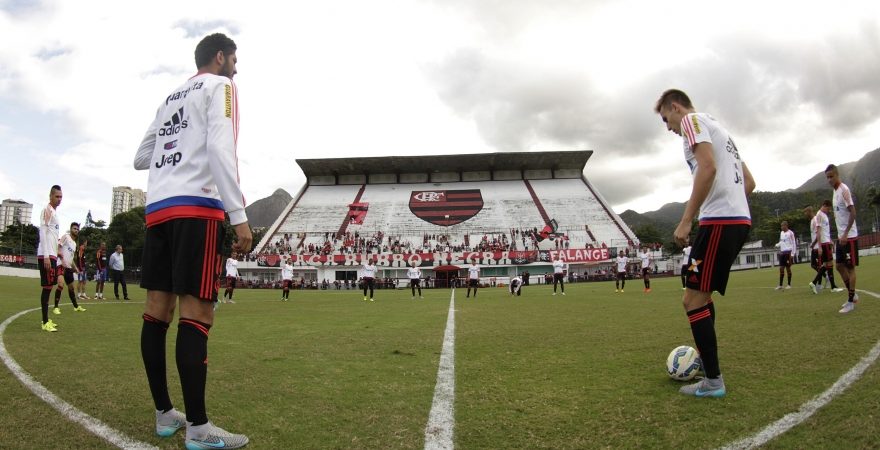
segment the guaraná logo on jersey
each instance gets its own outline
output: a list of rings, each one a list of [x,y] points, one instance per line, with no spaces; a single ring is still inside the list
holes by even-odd
[[[465,190],[421,191],[412,191],[410,196],[409,207],[412,213],[421,219],[433,224],[441,226],[451,226],[469,220],[481,211],[484,203],[479,189]]]
[[[187,120],[184,119],[184,108],[180,107],[177,112],[172,115],[170,120],[165,122],[158,132],[158,136],[171,136],[176,134],[187,127]]]

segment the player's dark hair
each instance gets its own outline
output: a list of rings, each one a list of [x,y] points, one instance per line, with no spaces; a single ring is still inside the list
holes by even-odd
[[[692,103],[688,96],[683,91],[676,89],[668,89],[661,95],[656,104],[654,110],[656,113],[660,113],[661,108],[670,106],[674,102],[679,104],[687,108],[692,109],[693,107]]]
[[[824,172],[831,172],[838,173],[838,169],[836,165],[832,164],[829,164],[826,168]]]
[[[70,225],[70,228],[73,228],[75,225],[78,229],[80,226],[80,224],[76,222],[72,222]]]
[[[203,38],[197,45],[195,52],[195,61],[197,68],[201,68],[209,64],[218,52],[222,52],[226,55],[234,53],[237,48],[233,40],[221,33],[214,33]]]
[[[62,190],[60,186],[58,185],[53,185],[50,190],[50,193],[56,191],[60,191]]]
[[[831,201],[831,200],[826,199],[822,201],[822,206],[832,207],[833,205]]]

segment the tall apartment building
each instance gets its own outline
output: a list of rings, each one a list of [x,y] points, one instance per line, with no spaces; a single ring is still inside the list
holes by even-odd
[[[145,206],[146,198],[146,193],[139,189],[133,189],[127,186],[117,186],[113,188],[113,195],[111,207],[111,218],[120,213],[126,212],[133,208],[141,206]]]
[[[22,200],[4,199],[0,205],[0,233],[4,232],[8,226],[12,225],[17,221],[22,224],[31,224],[31,220],[33,209],[33,205]]]

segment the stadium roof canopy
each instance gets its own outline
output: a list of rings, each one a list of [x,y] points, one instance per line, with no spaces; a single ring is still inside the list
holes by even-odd
[[[296,160],[307,177],[334,175],[389,174],[429,172],[460,172],[477,171],[561,169],[574,169],[582,172],[593,150],[578,150],[576,151],[516,152],[446,155],[406,156],[305,159]]]

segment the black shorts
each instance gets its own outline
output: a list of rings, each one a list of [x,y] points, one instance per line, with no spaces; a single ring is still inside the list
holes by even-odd
[[[851,268],[859,265],[858,248],[858,238],[850,238],[845,245],[838,244],[836,248],[836,259],[838,264],[843,264]]]
[[[829,242],[830,243],[826,243],[820,244],[822,250],[822,254],[820,258],[822,263],[830,266],[834,259],[834,251],[833,244]]]
[[[645,267],[641,269],[642,276],[646,276],[650,274],[651,269],[647,267]]]
[[[183,218],[166,221],[147,228],[143,253],[143,276],[140,285],[143,289],[171,292],[180,295],[191,295],[206,301],[217,301],[222,265],[222,258],[220,251],[223,241],[223,229],[219,220]]]
[[[410,279],[411,286],[416,287],[420,287],[420,279]]]
[[[58,272],[57,267],[57,259],[54,257],[50,257],[50,270],[47,271],[44,266],[44,257],[38,257],[38,262],[41,286],[45,289],[50,289],[56,285]]]
[[[477,279],[468,279],[467,284],[468,288],[469,287],[477,288],[479,284],[479,280]]]
[[[64,283],[71,287],[75,281],[74,272],[72,268],[62,268],[63,274]]]
[[[371,277],[364,277],[363,280],[363,284],[364,288],[374,288],[375,286],[375,279]]]
[[[292,280],[282,280],[282,289],[290,289],[292,286]]]
[[[793,258],[791,252],[780,252],[778,255],[778,263],[780,267],[791,267]]]
[[[236,277],[226,277],[226,288],[234,288],[236,287],[237,279]]]
[[[686,287],[703,292],[710,292],[717,291],[724,296],[729,277],[730,269],[746,240],[750,229],[750,225],[742,224],[713,224],[711,225],[700,225],[695,238],[690,256],[691,263],[688,269],[686,277]]]
[[[617,280],[625,280],[626,278],[626,272],[617,272]]]
[[[562,273],[554,273],[553,275],[554,283],[559,282],[564,282],[564,274]]]

